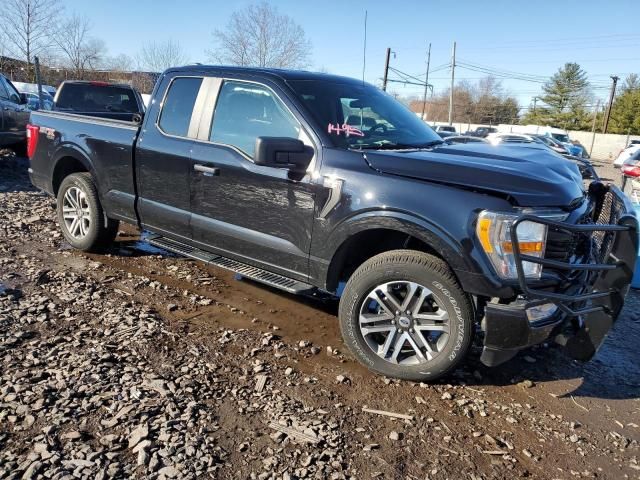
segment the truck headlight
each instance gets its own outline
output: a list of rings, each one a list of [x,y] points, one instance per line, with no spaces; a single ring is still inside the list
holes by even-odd
[[[518,215],[488,211],[484,210],[479,214],[476,229],[476,233],[481,245],[499,276],[506,279],[517,279],[517,272],[513,252],[513,247],[511,239],[511,228]],[[517,228],[520,253],[535,257],[542,258],[545,252],[547,236],[547,226],[539,223],[524,221],[519,224]],[[542,271],[542,265],[529,262],[522,262],[525,276],[529,278],[540,278]],[[548,218],[551,215],[539,215]],[[535,210],[527,213],[536,214]],[[556,213],[554,220],[558,219]]]

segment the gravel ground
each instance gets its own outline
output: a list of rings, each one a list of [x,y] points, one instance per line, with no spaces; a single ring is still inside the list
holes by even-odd
[[[556,347],[544,345],[526,351],[504,367],[488,369],[479,364],[477,349],[464,367],[440,384],[428,385],[395,381],[371,375],[342,350],[336,319],[336,304],[332,300],[291,296],[234,277],[227,272],[147,247],[133,227],[123,227],[114,248],[106,255],[89,255],[73,251],[63,242],[55,223],[53,200],[32,189],[26,175],[27,161],[0,155],[0,460],[0,478],[22,479],[41,478],[250,478],[263,479],[328,478],[469,479],[510,478],[640,478],[640,368],[636,346],[640,333],[640,294],[631,292],[621,319],[596,358],[586,366],[569,360]],[[616,172],[605,165],[597,165],[604,178],[617,178]]]

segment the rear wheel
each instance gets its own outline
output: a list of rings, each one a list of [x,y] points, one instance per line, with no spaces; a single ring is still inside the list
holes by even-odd
[[[339,313],[342,333],[347,345],[358,360],[372,370],[387,376],[416,381],[432,381],[452,371],[465,357],[470,347],[473,335],[473,310],[469,298],[462,290],[448,267],[442,260],[422,252],[407,250],[396,250],[375,256],[359,267],[349,280],[341,297]]]
[[[100,251],[112,243],[117,233],[119,223],[115,220],[107,219],[100,203],[96,187],[91,174],[84,172],[71,174],[63,180],[57,195],[57,213],[59,225],[66,240],[75,248],[86,251]]]

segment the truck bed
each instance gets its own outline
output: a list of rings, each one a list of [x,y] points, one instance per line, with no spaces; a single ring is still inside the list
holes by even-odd
[[[30,123],[40,127],[37,152],[31,160],[31,175],[34,185],[50,193],[55,195],[60,182],[64,176],[64,162],[59,162],[54,172],[53,167],[58,159],[72,156],[80,160],[87,171],[91,172],[100,184],[98,189],[101,195],[101,201],[114,218],[135,222],[135,182],[133,158],[134,146],[139,130],[138,123],[53,111],[36,111],[31,114]]]

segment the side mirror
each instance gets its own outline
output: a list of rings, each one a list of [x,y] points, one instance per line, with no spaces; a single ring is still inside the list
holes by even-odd
[[[305,145],[301,140],[287,137],[256,137],[254,164],[278,168],[283,168],[298,172],[306,170],[313,156],[313,149]]]
[[[23,105],[28,104],[28,98],[26,94],[24,93],[20,93],[19,104]]]

